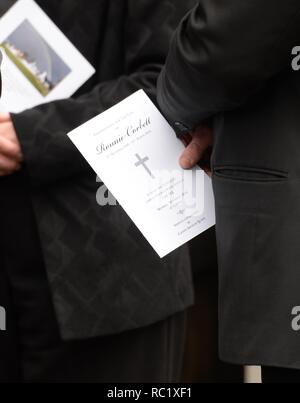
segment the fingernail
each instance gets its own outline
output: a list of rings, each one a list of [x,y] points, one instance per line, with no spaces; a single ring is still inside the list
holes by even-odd
[[[183,156],[180,160],[180,165],[181,165],[183,169],[189,169],[193,167],[194,165],[194,161],[192,159],[184,157]]]

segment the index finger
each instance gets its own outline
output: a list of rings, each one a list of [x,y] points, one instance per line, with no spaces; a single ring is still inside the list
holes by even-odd
[[[19,162],[23,161],[22,160],[22,155],[20,152],[19,148],[16,143],[13,142],[5,138],[1,137],[0,138],[0,154],[4,155],[4,156],[12,158]]]

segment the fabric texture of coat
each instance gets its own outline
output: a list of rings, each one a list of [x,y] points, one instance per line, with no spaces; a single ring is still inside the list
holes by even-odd
[[[179,132],[192,129],[207,119],[214,117],[215,146],[212,161],[216,201],[217,227],[220,273],[220,351],[222,359],[236,363],[293,368],[300,369],[299,307],[300,303],[300,250],[299,246],[300,232],[300,135],[300,75],[292,69],[292,49],[300,44],[300,3],[296,0],[237,1],[201,0],[181,24],[172,43],[169,57],[159,81],[159,102],[165,114],[171,122],[175,123]]]
[[[156,92],[156,81],[165,60],[170,40],[176,26],[193,2],[176,0],[63,0],[38,0],[39,4],[49,16],[93,65],[96,69],[96,74],[73,98],[44,105],[13,116],[13,122],[23,150],[25,162],[24,172],[37,223],[47,271],[62,336],[65,340],[87,338],[116,333],[149,325],[183,310],[193,302],[193,290],[187,248],[182,248],[161,261],[131,221],[120,207],[110,206],[99,207],[95,199],[102,184],[66,136],[69,131],[117,103],[142,87],[154,100]],[[20,177],[11,178],[17,187]]]

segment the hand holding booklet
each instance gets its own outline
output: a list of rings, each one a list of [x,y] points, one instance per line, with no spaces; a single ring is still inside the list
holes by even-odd
[[[37,4],[32,0],[19,0],[0,20],[0,46],[3,56],[2,72],[3,88],[2,98],[0,102],[0,112],[11,112],[18,113],[41,104],[56,100],[70,97],[94,74],[95,70]]]
[[[211,179],[199,167],[187,172],[181,169],[178,161],[184,147],[176,137],[174,131],[155,106],[143,91],[139,91],[112,108],[83,125],[69,134],[71,140],[108,188],[140,230],[161,258],[165,256],[211,227],[215,224],[214,201]]]

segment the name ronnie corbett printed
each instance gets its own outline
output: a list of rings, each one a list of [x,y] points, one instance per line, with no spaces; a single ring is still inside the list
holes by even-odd
[[[6,312],[5,308],[4,308],[0,306],[0,331],[6,331]]]

